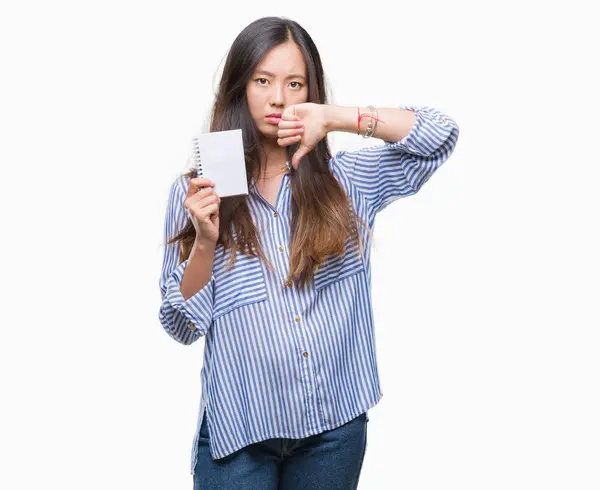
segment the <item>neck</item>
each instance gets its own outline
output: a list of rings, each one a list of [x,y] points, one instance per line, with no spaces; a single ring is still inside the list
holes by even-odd
[[[265,170],[268,172],[272,172],[276,171],[280,169],[286,165],[287,157],[287,147],[281,147],[275,143],[274,147],[271,141],[263,143],[265,163]]]

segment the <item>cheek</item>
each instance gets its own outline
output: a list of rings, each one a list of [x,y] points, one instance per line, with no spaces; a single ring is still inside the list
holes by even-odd
[[[262,113],[264,110],[264,103],[261,98],[260,95],[250,89],[246,93],[248,105],[252,116],[255,118],[261,117]]]
[[[298,99],[301,103],[308,102],[308,91],[305,87],[298,95]]]

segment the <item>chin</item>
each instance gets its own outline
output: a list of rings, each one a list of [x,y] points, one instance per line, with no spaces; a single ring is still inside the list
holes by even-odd
[[[278,127],[273,126],[268,124],[267,124],[263,126],[259,126],[259,131],[262,135],[263,137],[272,139],[273,138],[277,139],[278,137]]]
[[[261,137],[262,141],[267,141],[270,143],[277,144],[277,140],[278,138],[276,133],[268,132],[260,130],[259,130]]]

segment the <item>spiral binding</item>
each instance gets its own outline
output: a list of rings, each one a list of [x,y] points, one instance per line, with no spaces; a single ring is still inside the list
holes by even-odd
[[[197,174],[197,177],[203,177],[203,171],[202,167],[200,147],[198,138],[194,136],[192,143],[192,156]]]
[[[201,158],[201,154],[199,140],[196,136],[192,140],[192,160],[193,160],[196,172],[196,177],[203,177],[203,170]],[[201,187],[196,191],[198,192],[205,187]]]

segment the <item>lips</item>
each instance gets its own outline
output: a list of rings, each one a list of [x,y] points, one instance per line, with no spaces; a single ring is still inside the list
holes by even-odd
[[[274,125],[278,125],[281,120],[281,114],[279,114],[273,113],[273,114],[266,116],[266,118],[267,122]]]

